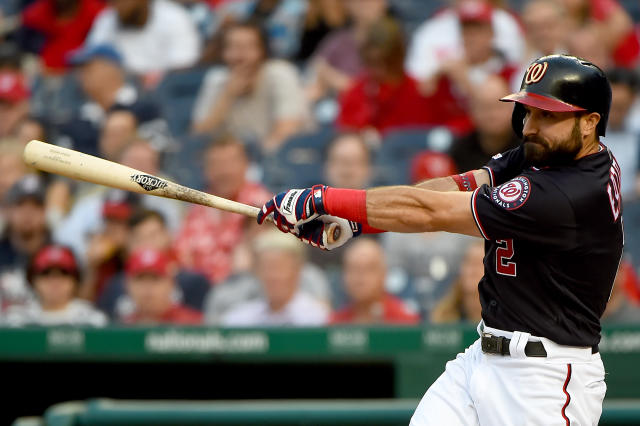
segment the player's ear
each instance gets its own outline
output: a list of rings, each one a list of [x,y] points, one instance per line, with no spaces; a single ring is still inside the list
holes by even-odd
[[[589,135],[596,132],[596,128],[601,118],[600,114],[595,112],[591,112],[583,115],[580,117],[580,121],[581,133],[584,135]]]

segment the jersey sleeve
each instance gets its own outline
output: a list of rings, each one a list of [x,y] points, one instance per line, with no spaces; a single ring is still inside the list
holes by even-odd
[[[490,186],[495,186],[500,185],[520,174],[525,167],[525,158],[523,145],[520,146],[494,156],[492,158],[483,168],[489,172],[491,181]]]
[[[576,222],[571,204],[565,194],[549,180],[534,174],[526,174],[517,176],[501,185],[494,187],[483,185],[474,191],[471,198],[471,207],[474,219],[483,237],[488,240],[519,239],[524,240],[554,248],[570,247],[576,239]]]

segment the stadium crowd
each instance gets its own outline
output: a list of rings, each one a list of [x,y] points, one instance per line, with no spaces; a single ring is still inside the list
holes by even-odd
[[[381,234],[376,238],[361,237],[331,253],[313,250],[269,226],[260,227],[251,219],[214,209],[110,189],[32,170],[21,161],[22,149],[34,138],[95,155],[235,201],[260,206],[279,190],[320,183],[349,188],[411,183],[479,168],[493,156],[519,144],[511,128],[511,105],[496,100],[517,88],[530,61],[542,55],[570,52],[604,68],[612,84],[613,99],[605,143],[621,163],[626,246],[604,321],[640,322],[640,7],[635,0],[4,0],[0,2],[0,326],[50,325],[167,324],[238,326],[310,326],[352,323],[417,324],[423,322],[478,322],[480,315],[477,284],[483,274],[483,243],[478,239],[445,233]]]

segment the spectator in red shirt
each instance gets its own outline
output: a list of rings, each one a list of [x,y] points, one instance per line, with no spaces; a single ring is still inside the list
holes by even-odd
[[[249,235],[257,229],[255,221],[237,214],[202,206],[193,206],[188,212],[176,239],[175,248],[179,262],[182,266],[206,275],[214,285],[226,279],[236,268],[233,262],[246,263],[239,260],[243,253],[248,253],[246,242]],[[205,176],[208,192],[214,195],[251,205],[260,206],[272,196],[262,185],[247,180],[246,175],[249,163],[244,145],[233,137],[228,135],[215,139],[203,155],[205,167]]]
[[[83,45],[95,18],[104,7],[103,0],[36,0],[22,12],[22,19],[23,25],[44,34],[44,44],[40,53],[45,70],[54,73],[64,72],[67,68],[67,54]]]
[[[344,268],[343,277],[347,293],[351,301],[350,305],[334,314],[331,321],[335,324],[342,323],[368,323],[411,324],[419,323],[419,316],[409,311],[401,300],[389,294],[385,290],[386,271],[385,256],[382,247],[374,240],[365,238],[355,242],[348,247],[344,255]]]
[[[202,314],[196,310],[174,302],[173,295],[177,285],[175,281],[175,266],[164,252],[148,248],[136,251],[128,258],[126,269],[127,278],[126,283],[127,292],[133,301],[136,311],[122,321],[128,324],[162,324],[197,325],[202,323]]]
[[[437,125],[448,125],[455,129],[466,130],[469,126],[468,119],[462,110],[455,104],[440,102],[444,100],[425,96],[419,93],[417,81],[404,72],[405,43],[402,29],[395,21],[385,18],[371,27],[360,49],[361,56],[366,68],[364,74],[357,78],[351,87],[341,94],[339,99],[340,111],[337,121],[338,126],[345,129],[372,129],[382,133],[395,128]]]

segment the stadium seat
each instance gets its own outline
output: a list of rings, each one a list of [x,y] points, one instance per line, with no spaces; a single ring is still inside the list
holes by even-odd
[[[408,129],[392,131],[384,137],[382,144],[375,157],[376,183],[382,185],[397,185],[410,183],[410,163],[412,158],[421,151],[428,150],[439,152],[448,152],[453,137],[448,129],[441,127],[435,127],[430,129]]]
[[[331,140],[335,133],[333,127],[323,127],[315,132],[296,136],[290,139],[274,154],[263,158],[264,176],[264,183],[271,191],[278,192],[293,187],[307,187],[324,181],[323,170],[323,165],[326,147]]]
[[[154,94],[159,102],[163,107],[163,115],[166,119],[169,125],[170,131],[178,137],[187,133],[191,122],[191,116],[194,104],[201,84],[207,69],[205,68],[195,68],[190,70],[172,72],[166,75],[156,89]]]

